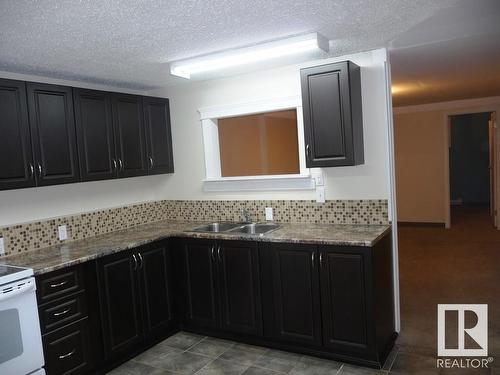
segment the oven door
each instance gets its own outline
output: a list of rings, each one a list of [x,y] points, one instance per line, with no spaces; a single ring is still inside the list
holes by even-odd
[[[41,336],[36,298],[36,286],[34,278],[28,278],[19,281],[0,286],[0,374],[27,374],[35,371],[41,369],[44,363]]]

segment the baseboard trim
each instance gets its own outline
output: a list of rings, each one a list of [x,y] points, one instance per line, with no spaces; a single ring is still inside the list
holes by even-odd
[[[433,222],[420,222],[402,221],[398,221],[398,226],[403,227],[411,227],[409,226],[416,227],[438,227],[445,228],[445,223]]]

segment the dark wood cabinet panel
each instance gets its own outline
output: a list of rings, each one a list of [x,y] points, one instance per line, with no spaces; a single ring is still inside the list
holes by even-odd
[[[218,310],[217,278],[215,247],[215,243],[210,241],[196,240],[188,240],[183,243],[184,278],[185,298],[185,312],[184,321],[186,325],[195,327],[210,328],[215,328],[219,327]]]
[[[371,279],[369,251],[363,248],[337,247],[321,247],[320,252],[320,262],[323,327],[323,345],[337,351],[351,354],[354,352],[363,355],[374,355],[374,340],[371,309],[370,287]]]
[[[77,134],[81,179],[84,181],[90,181],[116,178],[117,170],[117,162],[115,158],[115,151],[110,93],[99,91],[80,89],[73,89],[75,116],[75,121]]]
[[[142,97],[134,95],[120,94],[113,94],[112,97],[113,122],[115,138],[115,144],[118,167],[118,177],[130,177],[147,175],[146,151]]]
[[[217,256],[219,263],[219,271],[220,287],[222,328],[229,331],[257,335],[262,335],[262,317],[258,252],[256,243],[249,242],[229,241],[224,241],[217,247]]]
[[[145,123],[148,164],[148,174],[174,173],[174,169],[171,132],[170,115],[169,100],[164,98],[143,97],[143,103]]]
[[[267,245],[266,251],[270,251],[271,259],[272,284],[267,286],[272,288],[272,298],[274,317],[272,328],[272,336],[280,340],[304,344],[321,345],[321,323],[320,300],[318,264],[316,250],[314,246],[286,244]]]
[[[28,83],[27,87],[29,116],[34,156],[37,185],[41,186],[75,182],[79,182],[79,171],[74,119],[72,91],[71,87],[34,83]]]
[[[360,68],[349,61],[301,69],[301,78],[306,154],[306,167],[326,167],[355,165],[364,163],[361,94]]]
[[[0,190],[19,188],[31,187],[35,186],[34,169],[31,144],[26,97],[26,87],[24,82],[18,81],[0,79],[0,139],[2,142],[0,149]]]
[[[138,255],[140,263],[141,291],[141,298],[144,311],[145,333],[146,337],[151,337],[160,336],[170,329],[175,322],[174,311],[173,284],[171,261],[170,254],[165,242],[159,242],[139,250]]]
[[[122,353],[132,349],[141,343],[142,339],[141,315],[140,310],[136,272],[138,267],[138,263],[136,255],[129,251],[105,257],[98,261],[98,281],[100,297],[101,313],[105,354],[107,359],[115,357]]]
[[[43,336],[45,363],[45,368],[48,375],[77,374],[87,374],[92,366],[91,353],[89,341],[88,324],[87,318],[85,318]]]

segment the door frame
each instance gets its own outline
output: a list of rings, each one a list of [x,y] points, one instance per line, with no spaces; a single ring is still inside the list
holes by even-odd
[[[444,177],[445,215],[445,228],[449,229],[451,226],[451,210],[450,187],[449,152],[451,133],[451,116],[458,115],[472,114],[488,112],[496,114],[496,119],[494,124],[495,138],[496,141],[494,145],[494,189],[493,193],[496,213],[500,212],[499,207],[498,197],[500,197],[499,190],[498,177],[500,176],[499,157],[498,151],[500,148],[500,133],[498,125],[498,115],[500,112],[500,105],[483,105],[481,106],[476,106],[443,111],[443,117],[444,126],[443,127],[445,143],[444,152]],[[496,229],[500,229],[496,215],[494,216],[494,225]]]

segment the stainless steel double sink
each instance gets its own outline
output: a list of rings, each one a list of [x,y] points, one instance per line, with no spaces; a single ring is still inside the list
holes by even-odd
[[[278,224],[268,223],[245,223],[223,222],[214,222],[212,223],[203,225],[189,230],[190,232],[213,233],[235,234],[262,235],[272,232],[280,227]]]

